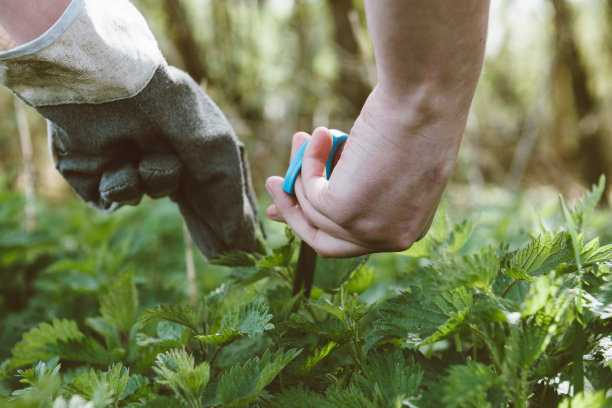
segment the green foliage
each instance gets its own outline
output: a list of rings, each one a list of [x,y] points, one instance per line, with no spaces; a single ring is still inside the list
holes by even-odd
[[[410,400],[417,399],[419,393],[418,389],[423,376],[423,372],[419,366],[412,358],[406,359],[400,349],[383,352],[373,352],[368,357],[367,363],[363,368],[363,376],[357,376],[361,388],[371,401],[375,402],[379,407],[390,407],[401,406]]]
[[[216,398],[222,407],[233,408],[238,408],[243,407],[253,401],[270,382],[280,373],[282,369],[294,359],[301,352],[297,350],[293,349],[286,352],[278,351],[272,355],[268,349],[261,358],[257,357],[249,360],[243,365],[237,365],[231,368],[219,381],[216,393]]]
[[[153,321],[166,321],[176,323],[186,327],[195,333],[200,333],[202,330],[199,314],[189,306],[181,307],[177,305],[160,305],[151,309],[147,309],[140,318],[140,322],[144,324]]]
[[[252,337],[274,328],[273,324],[269,323],[273,316],[268,313],[269,309],[263,297],[259,297],[241,304],[237,304],[228,314],[224,315],[217,330],[212,334],[195,336],[198,340],[220,346],[229,344],[244,335]]]
[[[100,314],[103,320],[116,327],[121,331],[125,333],[129,333],[134,323],[136,316],[138,300],[137,299],[137,294],[134,282],[134,278],[132,273],[125,273],[118,278],[116,283],[111,287],[107,294],[103,295],[100,300]]]
[[[180,349],[175,349],[163,354],[158,355],[153,369],[158,376],[156,382],[170,388],[190,407],[201,407],[200,399],[210,378],[210,366],[207,362],[203,362],[196,366],[194,362],[194,358],[184,350]]]
[[[12,357],[2,364],[2,372],[7,373],[17,368],[32,364],[40,360],[46,360],[56,356],[70,361],[89,362],[104,364],[109,363],[109,356],[105,349],[92,338],[86,336],[79,329],[75,321],[61,319],[54,319],[51,324],[47,323],[42,323],[37,327],[30,330],[24,334],[22,340],[12,348]]]
[[[60,306],[42,323],[23,327],[1,367],[4,380],[0,384],[0,407],[265,407],[443,407],[607,406],[606,394],[612,389],[612,244],[592,235],[588,214],[597,215],[591,191],[577,208],[548,222],[552,230],[542,232],[541,221],[529,235],[509,238],[510,244],[491,240],[474,221],[453,224],[443,206],[429,236],[406,252],[345,260],[319,260],[314,290],[310,299],[291,293],[296,261],[296,238],[285,229],[285,242],[264,254],[253,255],[231,252],[216,262],[227,266],[202,265],[207,273],[224,275],[211,286],[200,286],[201,302],[197,307],[185,306],[167,276],[138,268],[143,259],[125,266],[127,250],[93,256],[93,247],[85,250],[94,259],[68,258],[49,267],[34,282],[57,291],[59,287],[42,276],[62,277],[62,268],[81,269],[77,274],[89,277],[65,292],[89,301],[76,316]],[[98,247],[113,236],[111,226],[103,225],[104,232],[93,240]],[[48,301],[47,291],[33,297]]]

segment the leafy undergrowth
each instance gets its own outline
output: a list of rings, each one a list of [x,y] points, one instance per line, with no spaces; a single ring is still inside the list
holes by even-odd
[[[15,407],[343,407],[612,407],[612,246],[583,236],[603,190],[603,179],[570,212],[562,199],[556,216],[564,220],[562,226],[549,230],[541,221],[538,232],[517,246],[477,238],[475,222],[450,223],[443,206],[428,236],[404,253],[346,260],[319,259],[311,298],[291,294],[298,240],[287,230],[284,244],[263,255],[228,253],[215,263],[224,265],[225,283],[203,296],[197,308],[169,303],[143,306],[140,296],[150,284],[129,268],[118,270],[94,290],[96,312],[86,316],[61,314],[24,332],[0,367],[6,395],[0,406]],[[40,268],[53,271],[57,262],[45,262]],[[43,236],[39,245],[48,245]],[[5,255],[4,265],[11,264]]]

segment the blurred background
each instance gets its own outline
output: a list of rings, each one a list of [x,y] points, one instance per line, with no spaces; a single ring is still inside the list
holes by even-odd
[[[150,24],[168,61],[188,71],[221,107],[248,148],[255,186],[265,202],[263,183],[267,176],[283,173],[286,168],[292,133],[299,130],[309,131],[320,125],[349,130],[375,80],[373,56],[361,0],[136,0],[136,4]],[[612,0],[537,0],[521,1],[493,0],[485,66],[475,97],[452,186],[469,190],[490,184],[513,191],[520,187],[550,186],[572,197],[612,169],[612,31]],[[7,186],[14,189],[35,188],[36,192],[60,201],[72,193],[52,167],[47,153],[44,121],[34,110],[15,105],[13,95],[0,88],[0,172]],[[29,132],[32,142],[32,161],[24,168],[24,158],[29,156],[26,139]]]

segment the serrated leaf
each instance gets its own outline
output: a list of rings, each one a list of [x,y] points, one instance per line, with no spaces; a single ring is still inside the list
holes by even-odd
[[[482,364],[468,361],[467,365],[460,365],[452,366],[448,371],[449,375],[442,379],[442,386],[441,399],[445,407],[469,407],[480,408],[492,406],[486,398],[488,390],[502,384],[503,380],[489,368]]]
[[[367,257],[363,257],[338,259],[332,258],[324,258],[318,257],[317,259],[314,280],[314,285],[324,291],[332,293],[337,291],[349,278],[353,272],[359,268],[367,261]]]
[[[61,380],[59,372],[60,368],[56,361],[48,365],[44,362],[38,362],[35,367],[25,370],[18,370],[18,374],[21,378],[20,383],[29,384],[26,388],[17,390],[12,393],[12,397],[17,400],[30,401],[34,405],[33,401],[40,400],[42,405],[43,401],[51,399],[60,391]]]
[[[562,232],[554,236],[549,233],[544,234],[533,240],[524,247],[515,253],[510,262],[509,268],[512,269],[523,271],[528,275],[536,276],[550,271],[563,262],[569,262],[574,259],[571,240],[571,236],[568,233]]]
[[[500,260],[496,255],[494,249],[490,247],[486,247],[480,251],[480,253],[463,256],[457,260],[453,260],[447,264],[438,264],[434,263],[430,268],[436,272],[436,279],[438,288],[449,290],[463,286],[470,286],[478,288],[490,293],[490,287],[499,270]]]
[[[217,258],[209,260],[210,264],[232,267],[246,267],[255,266],[257,263],[257,258],[253,254],[237,250],[232,250],[217,255]]]
[[[381,317],[374,324],[373,329],[366,337],[366,349],[388,342],[396,340],[408,340],[414,343],[419,343],[434,333],[451,318],[451,314],[467,309],[472,303],[472,296],[464,287],[433,296],[417,286],[411,286],[408,292],[402,292],[401,295],[387,300],[380,311]]]
[[[559,404],[558,408],[608,408],[612,407],[612,398],[606,398],[604,391],[599,391],[595,393],[579,393],[572,397],[569,397],[565,399]]]
[[[132,396],[141,394],[141,391],[146,389],[150,382],[148,378],[143,376],[139,374],[135,374],[130,376],[120,396],[119,400],[123,400]],[[145,392],[142,392],[143,396],[149,394]]]
[[[351,341],[352,337],[352,333],[350,329],[346,328],[340,320],[334,318],[322,321],[315,324],[304,320],[298,319],[281,324],[285,328],[289,328],[300,332],[313,334],[327,341],[332,341],[341,345],[343,345]]]
[[[100,313],[102,317],[106,322],[115,326],[123,333],[129,333],[134,323],[136,315],[138,301],[133,274],[130,272],[121,275],[106,294],[101,297],[100,302]]]
[[[599,179],[597,184],[592,186],[591,190],[587,191],[576,204],[574,208],[570,213],[578,230],[582,229],[582,228],[588,220],[594,211],[602,196],[606,186],[606,178],[604,174],[602,174]]]
[[[505,269],[504,273],[508,276],[516,280],[532,281],[535,279],[527,274],[524,270],[514,269],[516,268]]]
[[[377,277],[377,271],[373,268],[369,268],[363,265],[361,267],[354,271],[349,280],[346,282],[345,287],[348,293],[356,293],[361,294],[367,289],[375,282]]]
[[[200,407],[200,398],[210,378],[210,366],[206,361],[196,366],[193,357],[182,349],[175,349],[162,354],[158,354],[153,369],[158,376],[155,382],[167,386],[173,390],[177,396],[184,400],[190,407]]]
[[[188,341],[190,330],[184,326],[179,324],[166,321],[160,321],[157,326],[157,338],[152,338],[140,333],[136,335],[137,344],[142,347],[148,347],[153,346],[163,350],[182,347]]]
[[[200,341],[220,346],[226,345],[234,341],[243,336],[243,333],[238,330],[229,328],[231,329],[225,329],[209,335],[198,335],[194,337]]]
[[[404,401],[417,397],[418,391],[423,375],[423,371],[417,363],[412,358],[406,359],[403,354],[401,349],[397,348],[390,352],[373,352],[368,355],[367,363],[363,368],[363,376],[358,375],[357,378],[361,388],[371,401],[377,402],[378,406],[397,406],[398,401],[403,404]]]
[[[551,329],[554,323],[552,317],[542,312],[537,314],[537,319],[532,319],[528,322],[521,322],[517,325],[511,326],[510,335],[506,344],[506,355],[505,362],[511,367],[522,369],[528,369],[544,351],[550,342],[551,336]]]
[[[285,353],[281,350],[273,354],[267,349],[261,359],[258,357],[251,359],[242,365],[238,364],[233,367],[223,375],[219,381],[216,393],[216,397],[222,407],[229,408],[241,408],[247,405],[257,398],[261,392],[278,374],[283,368],[297,356],[301,352],[294,349],[291,349]]]
[[[296,372],[298,376],[304,376],[310,372],[317,364],[331,353],[338,345],[338,344],[332,341],[321,347],[318,347],[314,349],[312,354],[308,356],[306,360],[296,368]]]
[[[69,389],[73,395],[79,395],[84,397],[89,400],[95,399],[96,395],[101,389],[105,389],[106,398],[111,399],[112,404],[118,402],[129,380],[129,370],[120,363],[117,363],[110,367],[105,373],[91,368],[75,376],[69,387]]]
[[[201,324],[198,312],[188,306],[183,307],[176,305],[160,305],[153,308],[145,310],[140,319],[141,324],[147,323],[151,321],[166,321],[176,323],[185,326],[195,333],[202,333],[203,330]]]
[[[256,297],[256,298],[241,304],[237,304],[230,313],[226,314],[222,319],[216,332],[208,335],[198,335],[195,339],[205,342],[217,345],[225,345],[234,341],[244,335],[251,337],[263,333],[264,331],[273,329],[274,325],[270,321],[273,316],[267,312],[270,310],[263,297]]]
[[[283,245],[279,247],[272,250],[272,255],[267,256],[262,260],[258,261],[257,265],[263,267],[290,267],[291,262],[294,256],[295,251],[296,247],[295,242],[295,236],[290,228],[286,228],[285,233],[287,238],[287,242]]]
[[[105,349],[94,340],[85,336],[79,329],[75,321],[63,319],[55,319],[50,323],[42,323],[37,327],[29,330],[22,335],[22,340],[13,347],[12,356],[2,364],[1,371],[10,372],[17,368],[33,364],[40,360],[47,360],[55,356],[66,360],[104,364],[108,364],[110,359]]]

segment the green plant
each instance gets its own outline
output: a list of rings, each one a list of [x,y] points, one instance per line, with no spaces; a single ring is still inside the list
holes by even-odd
[[[139,295],[149,283],[130,267],[113,274],[114,283],[100,286],[96,291],[98,307],[85,318],[56,318],[25,331],[2,366],[2,376],[8,380],[18,371],[27,389],[7,380],[4,386],[14,392],[1,406],[62,407],[66,406],[155,407],[481,407],[612,406],[612,399],[606,396],[612,388],[612,245],[601,245],[598,238],[586,239],[589,220],[603,191],[604,179],[570,211],[564,201],[557,215],[561,227],[534,233],[519,246],[479,238],[478,222],[466,221],[452,225],[443,206],[428,236],[407,252],[344,260],[318,259],[315,287],[309,299],[291,293],[296,254],[296,238],[287,230],[284,244],[263,256],[233,252],[216,261],[225,275],[225,282],[202,298],[198,308],[170,303],[142,306]]]

